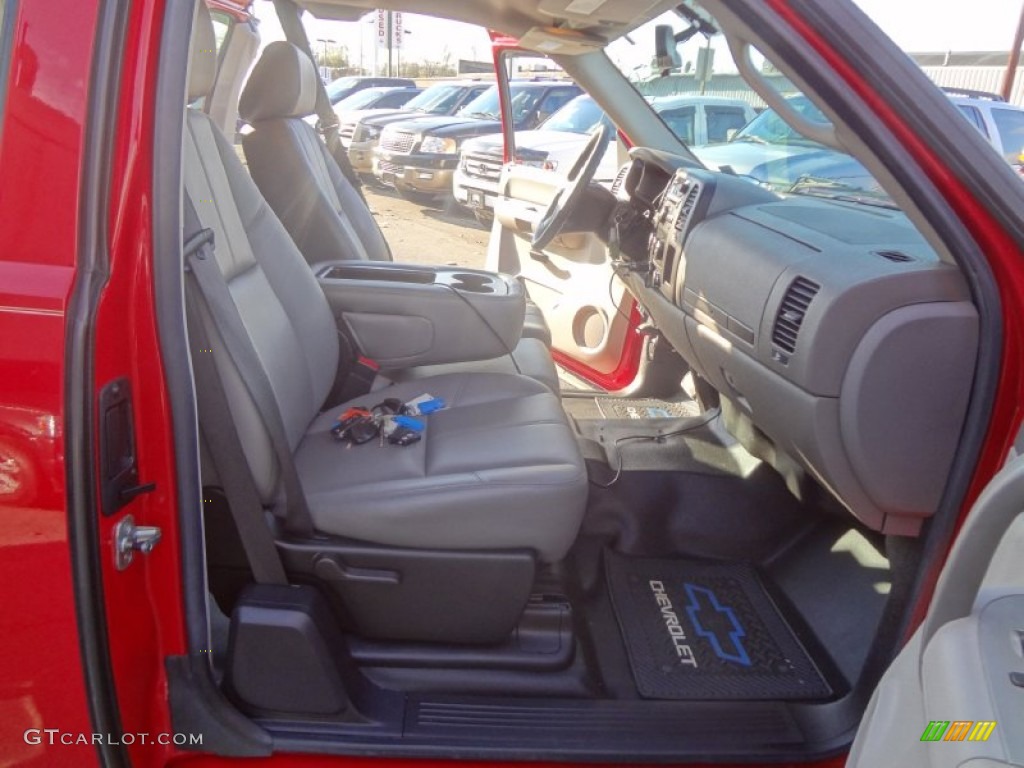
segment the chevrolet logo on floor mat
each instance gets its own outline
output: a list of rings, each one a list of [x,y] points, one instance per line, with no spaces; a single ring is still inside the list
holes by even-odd
[[[720,603],[716,595],[712,590],[689,583],[684,584],[688,599],[688,603],[685,610],[691,621],[697,635],[708,640],[714,652],[719,658],[745,666],[751,666],[751,661],[742,641],[747,633],[737,618],[732,607]]]

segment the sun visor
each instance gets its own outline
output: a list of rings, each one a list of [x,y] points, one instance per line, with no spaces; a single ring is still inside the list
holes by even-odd
[[[297,4],[318,19],[353,22],[357,21],[371,11],[371,8],[328,2],[317,2],[313,0],[298,0]]]
[[[676,5],[679,0],[541,0],[537,7],[539,11],[550,16],[567,20],[574,25],[592,28],[607,27],[618,30],[616,34],[621,33],[623,27],[634,27],[646,20],[654,17]]]
[[[608,41],[603,38],[576,30],[551,27],[533,27],[524,35],[520,39],[519,43],[522,48],[544,54],[565,55],[580,55],[604,48]]]

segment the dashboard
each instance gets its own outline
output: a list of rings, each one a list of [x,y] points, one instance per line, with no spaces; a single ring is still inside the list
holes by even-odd
[[[611,189],[628,213],[619,270],[656,327],[697,373],[720,393],[724,425],[746,448],[781,471],[795,492],[805,487],[808,476],[868,526],[889,534],[914,535],[937,507],[962,429],[977,355],[978,316],[961,272],[941,259],[903,213],[892,208],[808,195],[780,195],[737,176],[691,167],[684,158],[637,147]]]

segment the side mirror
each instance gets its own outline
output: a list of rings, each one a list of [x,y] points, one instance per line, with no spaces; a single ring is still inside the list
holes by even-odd
[[[678,51],[674,32],[670,25],[656,25],[655,30],[655,43],[656,65],[659,70],[681,68],[682,61]]]
[[[738,132],[739,129],[735,128],[729,128],[726,132],[726,141],[731,141],[735,136]]]

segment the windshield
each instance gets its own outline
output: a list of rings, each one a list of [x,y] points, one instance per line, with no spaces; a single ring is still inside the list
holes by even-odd
[[[498,90],[496,86],[492,86],[460,110],[457,114],[464,116],[496,120],[500,120],[500,106]],[[512,83],[510,87],[513,122],[518,125],[525,117],[529,115],[544,92],[543,88],[530,88],[520,84]]]
[[[671,12],[661,15],[648,27],[631,34],[634,43],[619,39],[608,46],[607,53],[642,95],[647,98],[658,117],[707,168],[728,172],[779,192],[824,197],[874,205],[889,205],[888,197],[872,174],[853,156],[811,140],[795,130],[752,89],[740,75],[723,36],[706,27],[694,31],[690,22]],[[764,81],[786,100],[787,107],[811,123],[829,124],[824,114],[798,86],[777,70],[756,51],[752,52],[753,62]],[[653,24],[669,25],[678,40],[678,58],[656,57]]]
[[[352,110],[364,108],[372,105],[374,102],[391,89],[387,88],[369,88],[357,92],[343,99],[336,104],[337,110]]]
[[[409,110],[431,114],[448,114],[459,99],[463,90],[463,86],[459,86],[438,84],[431,87],[416,96],[407,103],[404,108]]]
[[[479,117],[489,119],[499,119],[500,115],[500,108],[498,90],[496,86],[492,86],[459,110],[458,115],[472,117]]]
[[[604,112],[590,96],[579,96],[569,102],[541,124],[540,128],[548,130],[587,134],[596,129],[602,122],[611,124]]]

